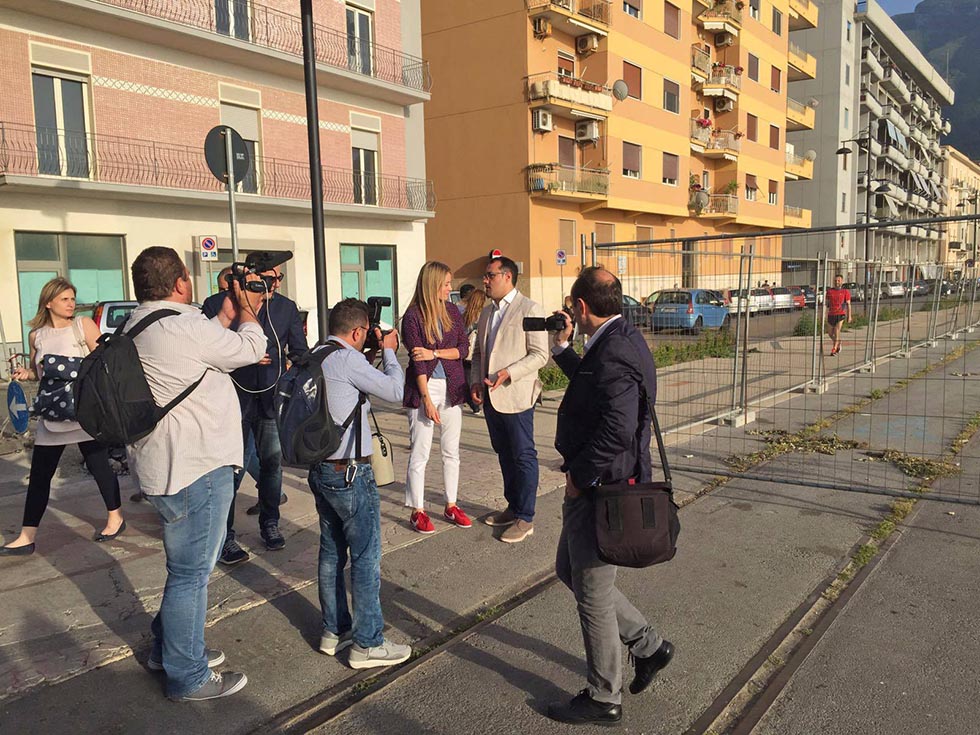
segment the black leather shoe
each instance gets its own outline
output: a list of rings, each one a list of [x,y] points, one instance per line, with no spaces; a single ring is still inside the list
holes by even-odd
[[[93,537],[93,541],[98,542],[103,542],[115,539],[117,537],[126,530],[126,522],[124,519],[116,532],[112,534],[104,534],[98,531]]]
[[[33,554],[35,550],[35,543],[31,543],[17,547],[0,546],[0,556],[27,556]]]
[[[276,523],[270,523],[261,529],[261,536],[267,549],[272,550],[279,550],[284,548],[285,544],[285,540]]]
[[[644,658],[634,657],[635,676],[629,687],[630,693],[637,694],[645,690],[650,684],[658,672],[669,664],[674,654],[674,647],[670,642],[664,639],[661,645],[653,655]]]
[[[616,726],[622,721],[622,710],[621,705],[595,701],[589,694],[587,690],[583,690],[569,702],[564,704],[551,704],[548,708],[548,717],[559,722],[575,725],[582,724],[591,724],[605,726]]]

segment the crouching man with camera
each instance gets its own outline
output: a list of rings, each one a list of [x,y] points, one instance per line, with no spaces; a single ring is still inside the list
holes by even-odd
[[[131,334],[153,399],[160,408],[177,402],[148,435],[128,445],[130,460],[146,499],[156,508],[163,522],[163,540],[168,574],[159,612],[152,622],[153,644],[147,668],[166,671],[168,697],[177,700],[206,700],[234,694],[246,685],[246,674],[210,672],[224,661],[224,653],[204,648],[208,577],[214,568],[226,534],[225,522],[233,496],[234,469],[242,462],[243,450],[238,399],[228,372],[256,362],[266,353],[266,338],[255,317],[262,295],[243,291],[237,283],[215,319],[207,319],[192,303],[192,288],[188,271],[177,252],[167,247],[150,247],[139,254],[131,269],[138,305],[123,332]],[[237,319],[237,332],[227,329]]]
[[[396,357],[398,334],[393,330],[383,336],[377,328],[374,333],[382,348],[382,371],[372,367],[373,355],[363,353],[371,325],[368,307],[364,302],[350,298],[337,303],[330,312],[328,345],[340,345],[322,361],[329,412],[335,424],[344,428],[338,450],[310,469],[309,481],[320,519],[320,541],[318,579],[323,629],[319,651],[331,656],[352,645],[348,663],[355,669],[388,666],[406,661],[412,652],[410,646],[384,640],[380,597],[381,528],[379,495],[371,464],[372,442],[368,416],[370,405],[367,395],[398,404],[402,403],[405,377]],[[348,608],[344,575],[348,554],[351,562],[353,618]]]

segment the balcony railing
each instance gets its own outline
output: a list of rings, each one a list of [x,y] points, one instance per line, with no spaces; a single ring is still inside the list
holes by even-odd
[[[612,97],[611,90],[599,83],[553,72],[547,72],[528,76],[527,81],[527,101],[546,100],[556,100],[600,110],[607,111],[612,110]]]
[[[736,216],[738,208],[738,197],[735,195],[710,195],[707,204],[701,212],[701,216],[708,215]]]
[[[611,0],[526,0],[527,9],[531,11],[543,8],[554,7],[586,18],[593,22],[606,26],[610,25],[611,9]]]
[[[526,170],[527,176],[527,187],[529,192],[586,194],[607,196],[609,188],[609,171],[604,169],[594,169],[566,166],[556,163],[542,163],[529,165]]]
[[[732,0],[722,2],[718,2],[714,7],[704,10],[698,15],[698,19],[703,22],[708,21],[729,22],[741,27],[743,17],[742,10],[736,7],[736,3]]]
[[[708,151],[715,151],[733,153],[738,153],[740,150],[740,134],[733,130],[714,131],[706,147]]]
[[[707,76],[711,74],[712,64],[710,54],[703,49],[696,46],[692,46],[692,59],[691,64],[692,68]]]
[[[253,2],[241,3],[247,12],[215,13],[216,3],[209,0],[98,0],[103,3],[213,33],[299,57],[303,56],[301,17]],[[429,92],[431,85],[428,61],[373,42],[350,37],[344,32],[314,23],[314,37],[317,62],[323,65],[346,70],[419,91]]]
[[[697,142],[706,147],[710,144],[713,133],[711,122],[708,118],[692,118],[690,122],[690,136],[692,140]],[[704,121],[703,123],[698,121]]]
[[[155,187],[206,192],[223,192],[226,188],[208,171],[202,148],[100,134],[94,135],[13,123],[0,122],[0,175],[59,178],[138,187]],[[422,212],[434,210],[435,198],[431,181],[378,173],[371,174],[326,165],[322,170],[325,203],[373,206]],[[304,162],[256,156],[249,174],[238,186],[243,193],[278,199],[310,200],[309,165]]]
[[[741,75],[736,72],[736,67],[729,65],[723,65],[721,66],[713,66],[710,76],[706,84],[709,85],[721,85],[733,87],[740,90],[741,84]]]

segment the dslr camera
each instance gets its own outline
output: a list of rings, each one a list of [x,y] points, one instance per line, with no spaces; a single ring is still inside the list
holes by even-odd
[[[554,314],[547,317],[527,317],[523,319],[523,330],[528,332],[533,331],[540,331],[559,332],[564,329],[566,324],[565,317],[560,314]]]
[[[233,289],[233,283],[237,281],[243,291],[255,293],[271,293],[274,289],[276,284],[273,276],[260,276],[260,280],[247,280],[248,276],[266,272],[287,261],[293,257],[293,253],[289,251],[274,252],[270,251],[256,251],[246,257],[245,262],[236,262],[231,265],[231,273],[225,276],[229,289]]]
[[[369,316],[369,328],[365,346],[366,351],[380,350],[381,344],[376,333],[376,329],[381,331],[382,338],[393,330],[381,330],[381,317],[382,309],[391,305],[391,297],[383,297],[373,296],[367,298],[366,302],[368,306]]]

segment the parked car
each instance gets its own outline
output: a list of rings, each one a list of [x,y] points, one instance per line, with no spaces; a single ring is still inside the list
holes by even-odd
[[[682,329],[698,335],[704,328],[727,329],[730,322],[730,316],[723,300],[717,292],[704,289],[682,289],[661,291],[652,312],[652,323],[654,332],[664,329]]]
[[[770,314],[775,310],[775,300],[771,288],[761,287],[751,290],[750,300],[757,300],[759,304],[759,312]]]
[[[780,311],[792,311],[795,307],[794,300],[789,288],[777,286],[770,289],[773,299],[773,310]]]
[[[642,302],[648,309],[654,306],[659,296],[663,292],[659,291],[654,291],[642,300]]]
[[[107,301],[84,304],[80,304],[76,306],[75,314],[92,318],[103,334],[113,334],[128,318],[139,303],[135,301],[123,301]]]
[[[806,285],[800,287],[805,299],[805,308],[815,308],[817,301],[816,289],[812,286]]]
[[[881,289],[881,296],[884,298],[900,298],[905,296],[906,290],[905,283],[894,281],[892,282],[887,282],[882,284]]]
[[[652,319],[650,310],[636,299],[625,294],[623,296],[623,316],[635,327],[639,329],[650,329],[652,326]]]
[[[793,301],[795,309],[804,309],[806,306],[806,298],[801,286],[794,286],[789,288]]]
[[[852,302],[865,300],[865,292],[864,285],[856,282],[847,282],[841,286],[850,292],[850,297]]]
[[[925,280],[917,280],[913,282],[913,296],[922,296],[931,293],[932,289],[932,282]]]
[[[735,290],[730,291],[730,299],[727,308],[730,314],[746,313],[746,299],[748,299],[747,309],[750,314],[771,312],[773,307],[773,298],[769,289],[757,288],[752,290],[747,289]]]

